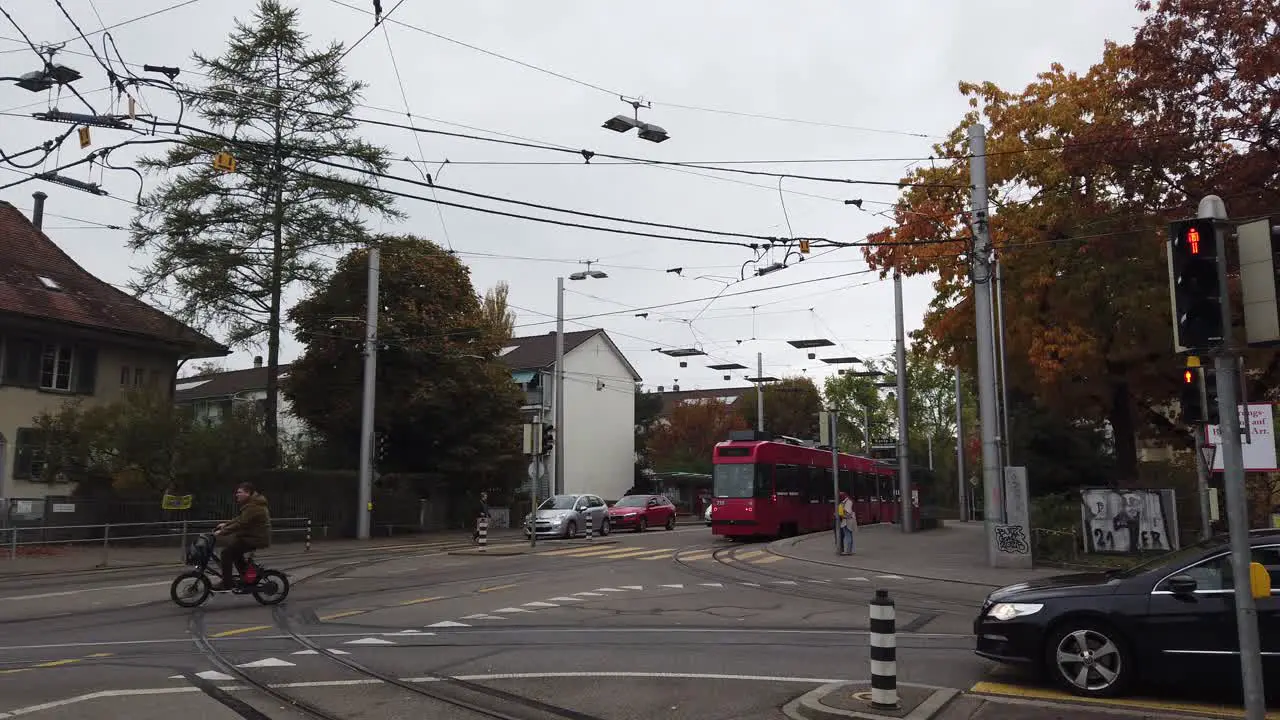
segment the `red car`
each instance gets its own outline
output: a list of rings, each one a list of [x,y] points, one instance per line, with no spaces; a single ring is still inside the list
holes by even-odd
[[[676,508],[665,495],[629,495],[622,498],[609,508],[609,521],[612,528],[617,529],[632,528],[637,532],[642,532],[651,526],[662,526],[669,530],[674,530],[676,523]]]

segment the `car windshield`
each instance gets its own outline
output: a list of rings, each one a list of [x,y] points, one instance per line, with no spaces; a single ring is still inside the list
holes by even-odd
[[[1154,569],[1167,566],[1174,567],[1188,564],[1215,547],[1224,546],[1224,541],[1220,538],[1210,538],[1177,550],[1161,554],[1131,567],[1115,573],[1116,576],[1125,578],[1134,577]]]
[[[615,503],[614,507],[643,507],[647,505],[648,496],[627,496],[622,498]]]
[[[576,496],[570,495],[559,495],[548,498],[539,507],[540,510],[569,510],[575,507]]]

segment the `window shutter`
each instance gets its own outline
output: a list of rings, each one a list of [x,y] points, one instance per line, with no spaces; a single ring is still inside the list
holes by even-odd
[[[93,347],[80,346],[75,349],[76,356],[74,363],[75,376],[73,385],[74,393],[93,395],[95,391],[98,357],[97,349]]]
[[[38,387],[39,383],[41,347],[39,343],[30,339],[9,337],[5,346],[4,376],[0,380],[2,384],[21,387]]]

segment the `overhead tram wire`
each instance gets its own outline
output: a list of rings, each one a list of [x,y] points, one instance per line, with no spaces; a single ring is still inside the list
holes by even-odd
[[[32,52],[36,54],[41,60],[45,68],[52,74],[52,64],[49,59],[44,56],[26,33],[13,17],[0,5],[0,11],[20,34]],[[91,103],[77,90],[70,83],[58,84],[58,88],[65,87],[69,90],[83,103],[88,107],[92,114],[96,116],[98,113]]]

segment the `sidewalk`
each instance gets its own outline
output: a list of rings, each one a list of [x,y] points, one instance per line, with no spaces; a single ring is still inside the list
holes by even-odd
[[[165,547],[110,547],[106,554],[100,544],[55,545],[29,547],[44,554],[37,556],[21,556],[10,560],[5,548],[0,548],[0,581],[11,582],[25,578],[48,577],[64,574],[144,568],[178,568],[182,563],[182,550],[176,543]],[[407,549],[427,544],[454,543],[467,546],[471,544],[470,532],[454,530],[405,535],[365,540],[345,539],[313,541],[311,552],[307,552],[302,541],[277,542],[270,548],[258,553],[263,560],[274,562],[291,559],[314,558]],[[518,529],[491,530],[488,537],[491,544],[523,540],[523,533]]]
[[[1035,569],[1029,570],[988,567],[982,523],[949,522],[941,528],[904,534],[897,525],[881,524],[859,527],[855,536],[855,555],[842,557],[836,552],[833,532],[814,533],[771,543],[770,551],[788,558],[869,572],[890,573],[954,583],[999,587],[1036,578],[1067,573],[1062,569]]]

